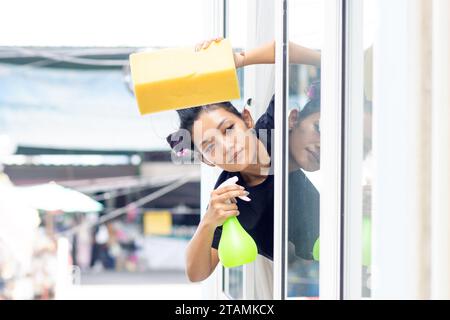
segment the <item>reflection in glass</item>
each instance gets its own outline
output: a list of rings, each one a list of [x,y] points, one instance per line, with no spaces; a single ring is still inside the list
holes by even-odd
[[[301,109],[293,108],[290,112],[289,123],[290,127],[289,140],[289,161],[290,173],[288,179],[289,190],[288,215],[288,297],[318,297],[318,291],[319,267],[318,262],[319,258],[318,254],[320,221],[319,217],[320,211],[320,196],[316,186],[311,181],[307,174],[318,171],[320,167],[320,84],[314,76],[308,79],[314,83],[309,90],[308,102]],[[316,93],[311,94],[312,90]]]
[[[364,24],[364,40],[364,87],[363,116],[363,175],[362,188],[363,206],[362,245],[362,296],[366,298],[371,297],[371,240],[372,218],[372,123],[373,101],[373,37],[375,26],[375,13],[374,6],[377,0],[368,0],[363,2],[364,14],[363,18]]]
[[[320,69],[312,66],[290,64],[289,73],[289,86],[288,123],[289,127],[288,148],[289,152],[288,203],[287,229],[288,233],[287,260],[287,297],[319,297],[319,254],[320,244],[319,240],[320,220],[320,196],[316,180],[320,166],[320,99],[321,95],[320,76]],[[322,41],[323,9],[324,1],[297,0],[290,3],[289,31],[293,36],[290,40],[290,44],[297,44],[320,51]]]
[[[237,300],[243,299],[243,267],[239,267],[235,268],[229,269],[224,268],[224,286],[223,290],[226,295],[230,298]]]
[[[228,0],[229,20],[229,28],[227,38],[231,39],[234,52],[241,52],[246,47],[247,25],[245,18],[247,14],[247,4],[237,0]],[[244,286],[243,277],[243,267],[228,269],[223,267],[223,291],[229,298],[238,300],[243,298],[243,290]],[[240,87],[241,99],[239,100],[232,101],[233,105],[241,107],[245,104],[244,99],[246,94],[244,90],[245,88],[245,78],[246,68],[237,69],[238,82]]]

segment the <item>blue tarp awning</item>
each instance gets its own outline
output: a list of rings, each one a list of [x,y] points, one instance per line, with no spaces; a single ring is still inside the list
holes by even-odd
[[[123,72],[115,70],[83,70],[39,68],[28,66],[19,66],[0,64],[0,134],[6,134],[19,146],[43,148],[72,149],[157,151],[169,150],[164,138],[176,129],[178,120],[174,111],[141,117],[134,99],[126,86]]]

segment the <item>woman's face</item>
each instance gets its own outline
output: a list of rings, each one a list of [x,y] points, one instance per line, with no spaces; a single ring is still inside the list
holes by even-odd
[[[289,147],[291,159],[299,166],[303,169],[310,172],[318,171],[320,168],[320,113],[314,113],[303,119],[297,120],[298,112],[296,111],[290,114],[290,126],[292,129],[290,132]]]
[[[193,125],[192,130],[192,138],[196,147],[208,162],[219,167],[228,172],[240,172],[244,170],[251,164],[256,164],[257,158],[257,154],[258,138],[248,129],[253,127],[253,121],[249,112],[244,110],[243,119],[232,113],[222,108],[203,111]]]

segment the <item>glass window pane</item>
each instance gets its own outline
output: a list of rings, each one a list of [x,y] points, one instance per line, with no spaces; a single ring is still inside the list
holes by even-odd
[[[363,210],[362,243],[362,296],[366,298],[371,297],[371,231],[372,209],[372,178],[373,174],[372,167],[372,121],[373,99],[373,53],[374,45],[375,15],[375,7],[377,0],[367,0],[363,2],[364,17],[363,15],[364,70],[364,76],[363,129],[363,182],[362,180]]]
[[[247,11],[247,6],[245,2],[234,0],[228,0],[228,33],[227,38],[229,38],[232,44],[234,52],[240,52],[244,50],[247,38],[246,31],[247,25],[246,21]],[[223,268],[223,291],[230,299],[243,299],[244,284],[243,279],[243,267],[240,267],[231,269]],[[241,99],[232,101],[233,105],[238,107],[240,109],[244,104],[244,99],[245,95],[244,88],[246,68],[239,68],[237,72],[240,90]]]
[[[287,259],[287,290],[286,294],[288,298],[299,297],[314,298],[319,297],[319,244],[320,214],[320,190],[319,186],[320,164],[320,54],[323,40],[324,10],[324,0],[297,0],[289,2],[289,25],[290,43],[289,56],[290,60],[289,75],[289,98],[287,108],[289,130],[288,145],[289,172],[288,181],[288,207],[287,228],[288,232]]]
[[[224,276],[223,280],[224,286],[223,291],[229,298],[237,300],[243,299],[243,267],[238,267],[236,268],[228,269],[224,268]]]
[[[245,51],[246,46],[247,42],[247,2],[244,2],[236,0],[228,0],[228,37],[232,42],[233,49],[235,53],[239,53]],[[237,68],[237,74],[239,83],[241,99],[232,101],[233,105],[241,107],[245,105],[245,91],[244,93],[245,85],[245,76],[247,68]]]

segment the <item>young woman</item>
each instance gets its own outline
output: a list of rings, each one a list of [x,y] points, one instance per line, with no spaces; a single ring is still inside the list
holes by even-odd
[[[273,259],[273,178],[271,154],[271,139],[274,126],[274,99],[273,97],[266,111],[255,123],[249,110],[245,109],[241,114],[231,103],[226,102],[186,109],[178,111],[180,118],[180,130],[190,134],[190,139],[179,139],[179,132],[169,136],[168,141],[173,148],[190,150],[197,153],[204,163],[223,169],[212,192],[207,210],[187,248],[186,257],[186,272],[190,280],[194,282],[202,281],[210,276],[215,269],[219,260],[217,251],[221,233],[221,227],[228,218],[239,215],[240,223],[253,238],[257,244],[259,253],[269,259]],[[237,68],[255,64],[273,64],[275,59],[275,43],[271,42],[259,48],[235,55],[235,63]],[[320,66],[320,53],[292,43],[289,51],[291,63],[315,65]],[[231,177],[238,177],[238,184],[220,188],[217,187]],[[222,41],[220,37],[200,44],[195,49],[200,50],[207,48],[212,41]],[[248,196],[252,201],[245,201],[238,198]]]
[[[310,172],[314,172],[320,170],[320,86],[320,82],[315,82],[310,86],[307,94],[309,99],[306,105],[300,110],[295,109],[290,112],[289,117],[289,149],[290,153],[289,162],[289,171],[291,172],[300,169]]]
[[[290,250],[292,254],[305,260],[313,260],[313,249],[316,242],[319,237],[320,226],[319,222],[320,212],[320,196],[318,191],[305,174],[304,171],[313,172],[320,169],[320,82],[316,82],[311,85],[308,91],[308,102],[301,111],[294,110],[290,112],[289,121],[289,168],[288,225],[288,239],[290,243]]]

